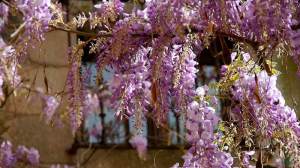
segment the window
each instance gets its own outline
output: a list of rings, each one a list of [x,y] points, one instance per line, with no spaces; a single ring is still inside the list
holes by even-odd
[[[135,121],[134,117],[128,120],[127,119],[119,120],[115,117],[115,111],[107,105],[103,99],[99,95],[99,110],[92,113],[91,115],[87,116],[81,128],[76,137],[75,142],[72,148],[85,147],[92,146],[101,148],[112,147],[112,145],[116,145],[120,147],[130,148],[129,143],[129,138],[135,133]],[[220,75],[218,73],[221,65],[230,63],[230,59],[229,50],[233,48],[233,44],[230,40],[219,37],[217,37],[208,48],[204,49],[197,57],[198,67],[199,71],[197,75],[196,86],[207,85],[218,80]],[[161,128],[157,128],[153,121],[147,117],[143,124],[143,135],[148,138],[148,148],[173,148],[173,147],[185,145],[185,141],[183,139],[185,136],[184,123],[184,116],[179,116],[171,110],[168,115],[167,129]],[[112,69],[108,67],[102,72],[101,81],[97,80],[96,59],[96,55],[89,53],[89,46],[88,44],[84,50],[84,55],[82,59],[82,74],[89,72],[90,75],[85,76],[85,81],[89,89],[96,91],[102,90],[100,94],[104,92],[110,78],[111,79],[114,73]],[[222,109],[220,101],[218,112],[221,113]],[[88,40],[82,37],[78,38],[83,41]],[[215,90],[209,90],[212,92],[218,92]]]
[[[115,111],[105,104],[103,100],[99,99],[99,111],[96,111],[86,118],[82,126],[81,130],[78,134],[75,141],[76,143],[75,147],[87,147],[91,145],[95,147],[104,148],[108,148],[114,145],[121,147],[130,148],[129,143],[129,138],[134,134],[135,128],[135,121],[134,117],[128,120],[124,119],[121,121],[115,117]],[[170,111],[168,115],[168,130],[161,128],[157,128],[153,121],[151,119],[147,118],[143,124],[143,135],[148,138],[148,148],[175,148],[186,144],[182,138],[185,137],[184,122],[184,117],[176,115],[174,112]],[[218,42],[214,41],[209,48],[204,50],[198,55],[197,60],[199,62],[198,69],[199,69],[198,76],[196,83],[197,86],[207,85],[217,81],[219,77],[218,73],[220,65],[224,64],[224,60],[223,55],[219,57],[213,57],[221,54],[212,50],[219,51],[218,46]],[[84,53],[82,65],[82,73],[85,74],[85,72],[90,71],[87,82],[87,86],[92,90],[96,90],[104,87],[108,80],[112,78],[113,73],[113,69],[107,67],[102,74],[103,82],[99,83],[97,80],[97,72],[96,68],[95,55],[89,54],[87,48]],[[221,109],[222,109],[220,104],[218,112],[220,113]],[[218,92],[215,90],[209,90],[212,92]],[[105,92],[104,88],[101,92]],[[231,44],[229,40],[227,43]]]

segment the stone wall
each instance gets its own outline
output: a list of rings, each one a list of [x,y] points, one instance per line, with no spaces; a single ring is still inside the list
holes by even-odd
[[[40,152],[42,164],[65,163],[72,163],[72,156],[68,155],[66,152],[73,142],[73,137],[67,123],[63,128],[56,127],[46,124],[41,115],[42,107],[42,102],[37,94],[36,89],[42,90],[46,92],[46,87],[45,80],[47,80],[48,90],[49,94],[60,92],[64,90],[65,83],[68,70],[67,59],[68,37],[67,33],[59,31],[55,31],[47,34],[45,44],[40,45],[30,52],[28,60],[23,66],[20,73],[25,80],[24,83],[29,88],[33,89],[30,91],[22,88],[23,91],[19,93],[15,96],[11,96],[4,108],[2,110],[5,120],[5,126],[9,128],[2,136],[6,139],[11,140],[13,144],[25,145],[25,146],[37,148]],[[62,103],[58,112],[64,114],[66,105],[64,97]]]
[[[300,74],[297,74],[297,67],[290,57],[284,57],[277,61],[278,65],[277,67],[278,69],[281,73],[278,78],[278,88],[281,90],[284,97],[286,101],[287,106],[288,105],[296,111],[298,118],[300,117]]]

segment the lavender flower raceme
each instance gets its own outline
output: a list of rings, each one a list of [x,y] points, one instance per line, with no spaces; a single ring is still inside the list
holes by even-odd
[[[20,10],[23,14],[24,15],[25,33],[26,36],[36,36],[37,41],[41,41],[44,40],[44,34],[48,28],[48,25],[51,19],[52,15],[50,9],[51,1],[49,0],[36,0],[32,1],[26,0],[17,0],[17,5]]]
[[[69,71],[67,78],[67,87],[69,99],[69,104],[68,109],[69,107],[69,112],[70,122],[73,134],[75,134],[75,132],[80,126],[82,121],[83,113],[83,106],[84,99],[83,101],[84,96],[83,91],[83,85],[81,79],[79,75],[79,63],[74,63]]]
[[[100,103],[97,95],[90,92],[88,92],[86,96],[83,110],[84,112],[84,127],[88,134],[89,142],[92,143],[97,143],[99,140],[100,135],[101,137],[103,127],[99,115],[100,110],[99,106],[99,102]]]
[[[0,163],[1,167],[5,167],[9,168],[14,167],[16,163],[16,159],[14,153],[13,154],[12,144],[8,141],[1,143],[0,152],[0,161],[1,161]]]
[[[39,157],[40,159],[39,153],[36,149],[32,148],[30,148],[27,152],[27,156],[28,162],[31,164],[29,165],[36,166],[39,164]]]
[[[9,8],[4,4],[2,3],[0,3],[0,33],[3,29],[6,21],[7,21]]]
[[[92,113],[100,112],[98,111],[100,110],[99,103],[99,99],[97,95],[90,92],[88,92],[85,99],[84,114],[84,116],[85,118]]]
[[[241,64],[242,58],[237,58],[227,70],[225,80],[229,81],[234,79],[233,86],[229,89],[232,101],[232,106],[229,112],[230,117],[235,123],[237,130],[250,130],[237,136],[247,139],[253,143],[270,147],[267,148],[272,148],[279,149],[271,144],[275,140],[283,144],[279,150],[286,150],[288,155],[293,156],[292,162],[294,166],[298,166],[300,162],[299,157],[300,152],[297,147],[300,139],[300,126],[294,110],[287,106],[283,97],[276,85],[277,83],[277,75],[271,75],[270,77],[266,71],[256,70],[256,72],[251,72],[251,69],[257,68],[254,63],[250,61],[245,65]],[[231,66],[236,66],[235,63],[241,66],[233,71]],[[242,52],[241,56],[249,57],[249,54]],[[234,74],[235,77],[227,77]],[[246,144],[251,146],[251,143]]]
[[[48,123],[50,122],[57,109],[59,105],[59,103],[57,99],[55,97],[51,96],[45,96],[43,97],[45,101],[45,105],[43,110],[46,121]]]
[[[276,40],[281,39],[285,39],[287,36],[292,22],[291,9],[292,11],[294,0],[280,1],[267,1],[253,0],[245,2],[241,8],[244,12],[243,11],[244,16],[241,27],[244,35],[250,38],[254,38],[259,41],[262,41],[272,39]]]
[[[212,168],[210,167],[230,168],[233,163],[233,159],[229,154],[222,151],[218,148],[217,144],[213,143],[218,139],[214,134],[214,130],[218,124],[219,118],[214,114],[214,110],[212,107],[208,106],[208,102],[204,101],[204,96],[205,92],[204,88],[198,88],[198,95],[200,99],[200,102],[194,101],[189,104],[188,109],[186,116],[187,140],[192,146],[188,151],[183,157],[184,161],[183,167]]]
[[[117,110],[116,116],[130,116],[134,115],[136,110],[146,111],[145,107],[150,104],[150,87],[149,74],[150,76],[149,69],[149,61],[147,58],[147,54],[150,50],[145,48],[139,52],[136,56],[135,61],[129,63],[125,63],[121,66],[115,66],[116,71],[109,89],[114,93],[112,99],[112,104]],[[118,65],[120,64],[115,64]]]
[[[13,46],[9,45],[8,45],[4,42],[2,38],[0,38],[0,76],[2,76],[1,78],[8,82],[12,88],[16,88],[21,82],[21,79],[18,73],[18,62],[16,56],[16,51]]]
[[[90,23],[90,27],[91,29],[95,29],[96,27],[100,27],[103,25],[110,26],[110,23],[114,22],[118,21],[117,20],[121,15],[123,11],[123,2],[122,4],[119,0],[116,0],[112,1],[102,2],[98,4],[97,4],[94,6],[96,10],[95,11],[95,12],[89,14],[89,18],[88,19]],[[81,24],[80,24],[81,26],[83,25]]]
[[[255,154],[255,151],[245,151],[247,152],[243,152],[243,166],[247,168],[255,168],[255,166],[251,165],[250,162],[251,156]]]
[[[74,166],[63,165],[59,165],[57,164],[55,165],[51,165],[50,168],[74,168]]]
[[[265,71],[260,72],[255,78],[255,75],[242,72],[240,72],[240,79],[236,83],[233,92],[234,99],[243,102],[250,101],[248,105],[249,111],[254,118],[257,128],[264,128],[263,132],[268,136],[272,136],[275,130],[279,129],[283,129],[287,126],[293,130],[295,134],[299,137],[300,135],[300,127],[296,116],[294,111],[285,105],[285,102],[280,91],[277,89],[276,84],[277,77],[273,76],[269,77]],[[233,113],[234,118],[241,118],[235,115],[239,115],[242,113]],[[240,111],[244,108],[239,107]],[[265,123],[266,120],[269,123]],[[254,99],[249,99],[252,97]]]
[[[123,10],[124,4],[119,1],[121,0],[114,0],[110,2],[106,2],[100,3],[95,5],[95,9],[96,8],[98,13],[101,14],[105,15],[106,14],[110,14],[111,16],[114,15],[119,15],[121,14]]]
[[[22,13],[23,17],[23,22],[20,26],[20,30],[24,29],[24,33],[22,34],[22,38],[18,41],[17,42],[19,46],[22,46],[19,50],[18,54],[20,55],[19,60],[19,61],[23,61],[24,59],[24,54],[25,56],[27,52],[27,48],[34,47],[36,42],[40,42],[44,40],[45,38],[44,36],[47,31],[49,28],[49,23],[52,17],[51,8],[50,10],[51,0],[16,0],[16,4],[19,11]],[[16,34],[11,35],[15,37]]]
[[[173,56],[172,50],[171,48],[163,47],[159,46],[158,48],[154,48],[154,49],[159,51],[154,52],[153,50],[152,54],[162,54],[160,55],[155,55],[153,59],[150,61],[157,63],[152,66],[151,70],[153,74],[152,75],[152,79],[151,92],[152,98],[153,114],[154,118],[158,123],[162,122],[166,122],[167,115],[171,106],[171,99],[170,99],[172,87],[172,76],[174,73],[174,67],[175,67],[172,61],[174,54]]]
[[[176,103],[176,110],[180,111],[184,111],[184,109],[187,105],[193,101],[193,96],[195,96],[195,84],[196,74],[198,70],[196,68],[197,63],[194,59],[196,58],[196,56],[191,49],[187,46],[183,46],[178,48],[175,46],[174,50],[175,50],[173,55],[174,57],[173,59],[175,63],[175,68],[173,76],[173,85],[174,89],[172,89],[173,95],[175,99]],[[180,53],[177,56],[176,53]],[[180,51],[177,50],[179,49]]]
[[[13,168],[18,167],[19,163],[26,164],[24,165],[29,165],[32,167],[37,167],[39,164],[39,153],[36,149],[32,148],[29,149],[24,146],[18,146],[16,151],[13,150],[13,146],[12,145],[9,141],[6,141],[2,143],[0,149],[0,167],[7,168]]]
[[[20,160],[23,160],[28,152],[28,148],[27,148],[24,146],[18,146],[16,152],[16,158]]]
[[[140,135],[137,135],[133,137],[129,140],[131,141],[129,141],[133,148],[137,148],[136,149],[140,158],[145,158],[145,154],[147,149],[147,139],[144,137]]]

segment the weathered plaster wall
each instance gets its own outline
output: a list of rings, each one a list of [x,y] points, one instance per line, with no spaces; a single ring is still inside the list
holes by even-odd
[[[68,38],[67,33],[60,31],[55,31],[47,34],[45,43],[32,50],[28,56],[30,61],[27,61],[23,66],[20,72],[21,76],[25,79],[24,83],[29,88],[34,88],[30,92],[25,89],[17,95],[11,97],[2,111],[4,115],[3,120],[8,128],[7,132],[2,136],[6,139],[11,140],[13,144],[20,145],[24,145],[30,147],[34,147],[39,150],[41,157],[41,161],[43,164],[64,163],[72,163],[72,157],[65,152],[71,145],[73,141],[73,137],[67,124],[62,128],[54,127],[45,123],[41,115],[42,107],[42,102],[36,91],[37,87],[46,92],[46,87],[45,80],[47,80],[49,93],[55,93],[63,91],[64,89],[66,77],[68,71],[67,58]],[[64,98],[58,112],[62,114],[65,110],[65,98]]]
[[[286,101],[286,104],[290,106],[292,108],[294,108],[297,114],[298,118],[300,117],[300,75],[297,75],[297,67],[290,57],[286,57],[279,60],[277,61],[278,65],[277,67],[281,73],[282,74],[278,76],[278,88],[281,90],[284,97]]]

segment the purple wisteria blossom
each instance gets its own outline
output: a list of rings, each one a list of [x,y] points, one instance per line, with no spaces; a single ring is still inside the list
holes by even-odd
[[[196,56],[189,46],[174,46],[173,58],[175,66],[174,70],[173,79],[173,88],[172,90],[173,96],[176,102],[175,105],[176,111],[182,111],[187,105],[193,101],[193,97],[196,95],[195,92],[195,84],[196,74],[198,70],[195,65],[199,64],[195,61]]]
[[[188,109],[186,116],[186,123],[187,133],[186,137],[188,141],[192,146],[188,151],[183,157],[184,161],[183,167],[189,167],[208,168],[215,167],[226,168],[230,168],[233,163],[233,159],[229,153],[224,152],[220,150],[215,142],[218,138],[214,135],[214,131],[218,123],[219,119],[216,115],[214,108],[210,107],[208,102],[205,101],[204,97],[206,93],[205,88],[199,88],[197,93],[200,99],[200,102],[194,101],[189,104]]]
[[[18,146],[16,152],[16,158],[20,160],[24,159],[24,155],[25,157],[28,152],[28,148],[27,148],[24,146]]]
[[[13,152],[12,145],[9,141],[6,141],[2,143],[0,149],[0,161],[1,161],[0,163],[1,167],[5,167],[9,168],[14,167],[15,163],[16,165],[16,160],[15,156]]]
[[[242,153],[243,155],[243,157],[242,162],[244,167],[247,168],[255,168],[255,166],[251,165],[250,162],[251,157],[255,154],[255,151],[246,151]]]
[[[18,73],[18,62],[16,58],[16,51],[13,46],[9,45],[6,44],[0,36],[0,74],[1,78],[8,82],[14,88],[16,88],[21,82],[21,78]]]
[[[300,138],[300,127],[295,112],[289,107],[285,105],[285,101],[281,93],[276,85],[277,81],[277,76],[269,76],[264,70],[258,74],[250,74],[246,72],[241,70],[239,76],[240,74],[240,79],[236,82],[232,91],[234,99],[241,102],[248,102],[247,105],[248,111],[251,115],[253,121],[258,129],[262,129],[265,135],[272,136],[276,130],[281,129],[287,128],[291,128],[297,137]],[[236,109],[232,114],[233,119],[242,120],[243,109],[244,110],[241,103],[234,108]]]
[[[65,165],[61,165],[57,164],[55,165],[51,165],[50,168],[76,168],[73,166]]]
[[[18,167],[19,163],[26,164],[24,165],[29,165],[32,167],[37,167],[39,164],[39,158],[40,156],[38,151],[34,148],[27,148],[24,146],[18,146],[16,150],[14,150],[12,145],[9,141],[5,141],[1,144],[0,151],[0,167],[7,168],[13,168]]]
[[[68,98],[69,106],[68,104],[69,111],[70,123],[72,130],[72,131],[74,135],[76,131],[80,126],[82,122],[84,103],[84,98],[86,94],[84,86],[81,79],[82,79],[79,75],[80,62],[75,62],[71,64],[73,65],[72,66],[68,73],[67,78],[67,84]]]
[[[117,15],[116,16],[121,14],[123,10],[124,4],[119,0],[113,0],[113,1],[100,3],[95,5],[94,7],[96,8],[98,13],[104,15],[108,13],[113,14],[110,12],[114,12],[113,15]]]
[[[56,111],[59,105],[59,103],[56,97],[50,96],[43,96],[45,102],[44,104],[44,108],[43,110],[46,122],[49,123],[52,119],[52,118]]]
[[[114,93],[111,99],[113,107],[117,110],[116,116],[133,116],[137,108],[138,109],[145,112],[146,111],[146,107],[150,102],[150,86],[151,84],[149,80],[149,61],[147,58],[147,54],[150,50],[145,48],[139,52],[136,56],[135,61],[128,63],[124,62],[124,64],[117,67],[115,67],[115,74],[110,85],[110,90]],[[125,67],[128,71],[124,71]]]
[[[290,15],[290,11],[292,7],[294,0],[281,1],[279,6],[277,1],[264,1],[254,0],[245,2],[242,6],[240,10],[244,11],[243,13],[244,17],[242,21],[241,29],[244,35],[250,38],[254,38],[259,41],[262,41],[271,39],[282,38],[284,39],[287,34],[286,34],[290,29],[291,22],[292,16]]]
[[[9,9],[5,4],[1,3],[0,4],[0,32],[4,30],[3,29],[7,20],[8,16]]]
[[[145,156],[147,149],[147,139],[144,137],[140,135],[136,135],[132,137],[129,141],[132,146],[132,147],[136,149],[140,158],[145,158]]]
[[[277,75],[269,75],[265,70],[253,72],[250,72],[254,65],[249,65],[237,69],[235,73],[238,77],[230,88],[230,96],[233,104],[229,113],[231,120],[235,121],[236,129],[242,130],[246,128],[253,131],[252,136],[259,137],[251,140],[261,145],[267,146],[271,146],[275,139],[283,144],[282,148],[287,149],[288,155],[294,156],[291,160],[294,166],[299,166],[299,155],[300,153],[297,147],[300,139],[300,126],[295,111],[285,104],[285,100],[277,86]],[[249,54],[241,52],[241,56],[246,57],[241,60],[248,59]],[[246,152],[243,162],[245,165],[248,157]],[[239,136],[247,138],[249,134]],[[263,142],[258,138],[263,138]],[[289,132],[288,136],[285,134]],[[232,72],[228,73],[232,75]]]
[[[16,2],[18,9],[22,12],[24,21],[25,29],[25,36],[29,36],[37,38],[35,39],[39,41],[45,40],[44,39],[44,33],[48,30],[48,26],[50,21],[52,17],[51,10],[50,11],[51,0],[35,0],[31,1],[27,0],[17,0]]]
[[[31,164],[29,165],[36,166],[39,164],[39,160],[40,156],[38,151],[36,149],[32,148],[30,148],[29,150],[28,148],[27,155],[28,162]]]
[[[22,30],[24,30],[24,33],[22,33],[22,38],[18,38],[17,44],[21,46],[23,47],[19,49],[18,56],[18,61],[24,61],[27,51],[30,48],[34,48],[37,42],[41,42],[45,40],[45,34],[49,29],[49,24],[52,17],[51,8],[50,10],[51,0],[16,0],[16,5],[19,11],[22,13],[23,17],[23,22],[20,26],[19,29],[11,36],[15,36]]]
[[[99,99],[97,95],[88,91],[88,92],[85,99],[84,112],[84,116],[85,118],[92,113],[95,113],[100,111],[99,103]]]

